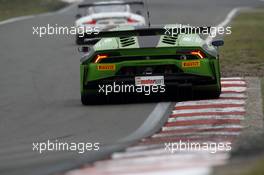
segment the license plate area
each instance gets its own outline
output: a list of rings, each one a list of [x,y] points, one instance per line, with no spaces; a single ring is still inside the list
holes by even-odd
[[[135,85],[138,86],[150,86],[157,85],[155,86],[160,85],[164,85],[164,76],[139,76],[135,77]]]

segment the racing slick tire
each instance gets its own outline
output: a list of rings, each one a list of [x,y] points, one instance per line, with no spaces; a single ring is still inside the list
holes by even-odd
[[[195,91],[194,94],[194,99],[198,100],[201,99],[201,100],[208,99],[218,99],[220,97],[221,91],[217,90],[212,90],[208,91]]]
[[[84,43],[84,38],[82,37],[78,37],[80,36],[76,35],[76,44],[79,45],[83,45]]]
[[[84,93],[82,94],[81,95],[81,101],[84,106],[92,105],[96,105],[105,104],[108,102],[108,98],[101,96],[96,95],[98,94]]]
[[[85,93],[84,93],[82,94],[81,95],[81,101],[84,106],[96,104],[98,103],[98,98],[97,100],[96,95],[89,94]]]
[[[221,93],[221,91],[212,91],[214,92],[210,92],[208,95],[209,98],[212,99],[218,99],[220,97]]]

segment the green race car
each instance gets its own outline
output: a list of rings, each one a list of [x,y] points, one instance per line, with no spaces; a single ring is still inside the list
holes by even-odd
[[[197,31],[201,32],[207,28],[197,28],[189,30],[184,29],[185,32],[181,29],[172,26],[168,26],[157,28],[137,28],[129,26],[125,27],[124,26],[108,31],[102,32],[93,37],[98,39],[97,43],[92,46],[83,46],[80,51],[85,53],[81,60],[80,71],[81,95],[81,100],[84,105],[92,104],[102,99],[111,96],[118,98],[120,94],[128,94],[135,96],[139,94],[147,95],[158,94],[162,96],[166,95],[177,100],[183,97],[192,96],[215,98],[219,97],[221,91],[219,59],[218,58],[218,46],[223,46],[223,41],[219,40],[209,44],[203,39],[202,39]]]

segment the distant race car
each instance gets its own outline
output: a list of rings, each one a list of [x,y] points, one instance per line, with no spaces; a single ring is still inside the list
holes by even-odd
[[[145,18],[141,15],[141,11],[137,11],[136,13],[133,13],[130,6],[133,5],[140,5],[144,6],[144,3],[141,1],[126,2],[122,1],[106,1],[104,2],[97,2],[90,4],[81,4],[78,6],[80,10],[83,9],[83,13],[82,14],[78,14],[76,15],[77,21],[75,22],[75,26],[80,29],[79,30],[79,34],[77,34],[76,39],[76,44],[80,45],[84,43],[83,32],[85,29],[89,30],[96,27],[101,31],[107,30],[121,25],[142,26],[146,24]],[[90,38],[86,38],[87,41]],[[91,42],[93,41],[92,39]]]
[[[145,28],[126,27],[122,26],[111,31],[101,32],[98,37],[102,38],[93,46],[82,46],[79,51],[84,52],[84,56],[82,57],[80,66],[81,100],[84,105],[96,103],[100,98],[104,98],[105,94],[99,93],[99,87],[105,87],[112,84],[141,86],[152,85],[164,85],[166,90],[166,94],[177,100],[178,96],[198,95],[213,98],[218,98],[221,91],[219,59],[218,58],[218,47],[225,43],[221,40],[214,41],[210,44],[201,38],[199,34],[195,33],[186,34],[184,33],[177,33],[173,35],[166,34],[165,28]]]

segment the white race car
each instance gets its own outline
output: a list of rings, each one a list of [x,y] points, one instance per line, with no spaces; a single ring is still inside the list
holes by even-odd
[[[144,26],[146,23],[145,18],[142,16],[140,11],[133,13],[131,9],[131,5],[144,5],[144,3],[140,1],[131,2],[117,1],[109,1],[105,2],[98,2],[90,4],[81,4],[78,6],[80,10],[83,9],[83,14],[77,14],[76,17],[78,18],[75,24],[79,32],[76,37],[76,43],[79,45],[84,44],[84,39],[83,34],[91,32],[95,33],[99,31],[109,30],[118,26],[124,25],[139,26]],[[86,41],[85,43],[89,43],[86,37]],[[92,44],[94,39],[91,39]]]

